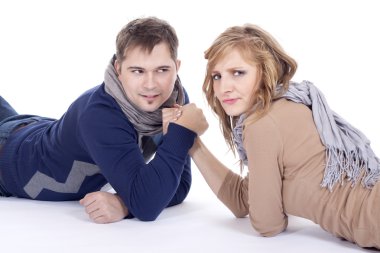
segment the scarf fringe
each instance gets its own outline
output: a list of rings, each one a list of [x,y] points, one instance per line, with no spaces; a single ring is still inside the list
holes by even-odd
[[[365,161],[361,160],[361,156],[358,150],[348,152],[332,147],[326,149],[326,165],[323,179],[320,187],[327,187],[331,192],[335,184],[338,183],[343,184],[345,178],[347,182],[351,182],[351,186],[354,187],[357,183],[361,176],[361,182],[362,186],[366,188],[370,188],[374,186],[376,182],[380,179],[380,169],[378,165],[376,168],[369,168],[368,163]]]
[[[320,186],[327,188],[331,191],[336,183],[343,184],[345,180],[350,182],[354,187],[360,179],[363,188],[372,188],[380,178],[380,159],[374,153],[366,136],[330,109],[322,93],[310,81],[303,81],[300,83],[291,82],[288,90],[282,97],[294,102],[303,104],[307,106],[312,110],[313,118],[315,124],[322,142],[326,149],[326,161],[324,175]],[[234,141],[241,160],[247,165],[247,157],[243,145],[242,134],[245,116],[243,113],[240,117],[233,131]],[[282,85],[277,86],[277,92],[282,92]]]

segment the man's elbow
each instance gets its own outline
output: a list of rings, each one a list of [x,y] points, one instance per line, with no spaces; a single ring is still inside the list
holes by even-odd
[[[148,222],[155,221],[158,217],[160,213],[154,212],[141,212],[137,214],[133,214],[135,215],[135,218],[139,219],[141,221]]]
[[[183,188],[182,189],[178,189],[176,194],[173,197],[167,207],[169,207],[177,205],[183,203],[186,198],[190,190],[190,183],[183,186],[179,186]]]
[[[158,207],[156,204],[150,203],[150,205],[144,205],[136,207],[131,207],[131,212],[135,218],[139,219],[138,220],[146,222],[155,221],[163,210],[163,208]]]

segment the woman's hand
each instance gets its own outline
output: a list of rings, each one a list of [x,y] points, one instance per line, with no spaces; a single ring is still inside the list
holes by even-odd
[[[203,113],[202,109],[198,108],[195,103],[191,103],[185,105],[181,107],[181,113],[177,120],[175,120],[175,123],[187,128],[191,130],[196,133],[199,137],[200,136],[208,129],[208,123]]]
[[[87,194],[84,198],[79,201],[80,204],[85,207],[85,211],[89,216],[90,219],[96,223],[102,224],[116,222],[121,220],[125,218],[128,214],[128,210],[119,196],[115,194],[107,192],[97,191],[99,192],[94,192]]]

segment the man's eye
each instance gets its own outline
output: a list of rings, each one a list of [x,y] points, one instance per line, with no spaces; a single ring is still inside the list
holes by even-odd
[[[134,69],[130,72],[137,74],[139,74],[143,73],[143,70],[139,69]]]
[[[161,68],[163,69],[158,69],[158,71],[157,72],[161,73],[169,71],[169,69],[165,68]]]

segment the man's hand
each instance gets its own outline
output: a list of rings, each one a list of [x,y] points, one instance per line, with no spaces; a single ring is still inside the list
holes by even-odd
[[[181,110],[181,106],[177,104],[176,104],[171,108],[163,108],[162,111],[162,118],[163,130],[163,134],[166,134],[167,132],[168,126],[170,122],[174,122],[175,121],[180,117],[182,112]]]
[[[99,192],[94,192],[87,194],[84,198],[79,201],[80,204],[85,207],[85,210],[91,220],[92,220],[96,223],[102,224],[116,222],[121,220],[125,218],[128,214],[128,210],[119,196],[115,194],[107,192],[97,191]]]

